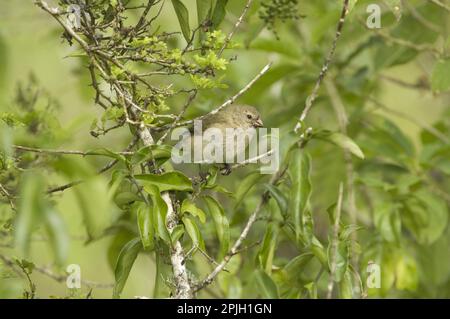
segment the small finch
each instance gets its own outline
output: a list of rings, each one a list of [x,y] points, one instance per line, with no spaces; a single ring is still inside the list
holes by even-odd
[[[247,105],[229,105],[218,112],[214,114],[210,114],[204,117],[202,121],[202,126],[203,132],[209,129],[219,129],[223,137],[222,146],[223,161],[218,163],[224,163],[226,168],[222,171],[225,175],[230,173],[230,168],[229,164],[236,161],[238,154],[244,152],[254,135],[247,136],[245,139],[245,146],[240,148],[238,146],[236,142],[236,136],[233,134],[227,134],[227,129],[240,129],[244,130],[262,127],[263,123],[259,113],[255,107]],[[229,149],[234,148],[234,159],[226,159],[226,150]],[[203,135],[203,140],[206,138]]]

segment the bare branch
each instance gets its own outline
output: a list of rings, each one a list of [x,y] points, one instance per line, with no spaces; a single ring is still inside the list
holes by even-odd
[[[51,194],[57,192],[63,191],[74,186],[81,184],[84,181],[78,180],[80,181],[75,181],[67,184],[55,187],[48,190],[47,189],[47,194]],[[97,172],[97,174],[101,174],[107,171],[111,168],[115,166],[119,161],[116,159],[108,163]],[[130,143],[125,150],[125,151],[129,151],[130,150],[135,146],[139,139],[135,138],[130,142]]]
[[[248,0],[241,14],[230,33],[228,35],[226,39],[218,54],[218,56],[221,56],[223,52],[224,51],[231,40],[234,34],[237,30],[242,22],[253,0]]]
[[[301,127],[302,123],[305,119],[309,112],[314,102],[318,95],[319,88],[329,69],[330,64],[334,56],[338,41],[341,35],[341,32],[343,28],[347,14],[348,14],[349,0],[344,0],[342,9],[339,21],[337,27],[334,39],[330,50],[323,65],[313,90],[306,100],[305,106],[295,127],[294,130],[296,133]]]
[[[68,155],[92,156],[108,156],[105,154],[100,152],[92,151],[67,150],[44,149],[37,148],[17,145],[13,145],[13,147],[17,150],[38,153],[45,154]],[[114,154],[119,155],[133,155],[134,153],[135,152],[126,151],[123,151],[119,152],[113,152]]]
[[[247,165],[252,163],[256,163],[259,160],[266,157],[271,156],[274,152],[274,150],[271,150],[267,152],[259,155],[252,158],[247,159],[240,163],[237,163],[231,166],[232,169],[239,168]]]

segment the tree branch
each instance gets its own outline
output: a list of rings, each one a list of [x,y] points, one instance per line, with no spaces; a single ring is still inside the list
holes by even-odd
[[[15,145],[11,146],[17,150],[37,153],[44,154],[70,155],[91,156],[109,156],[100,152],[92,151],[67,150],[44,149],[37,148],[17,145]],[[133,155],[134,153],[135,152],[127,151],[123,151],[119,152],[113,152],[114,154],[119,155]]]
[[[67,275],[63,275],[57,274],[53,272],[46,267],[37,266],[35,265],[33,269],[42,274],[60,283],[67,281]],[[102,283],[94,282],[96,281],[84,280],[83,279],[79,281],[84,285],[90,288],[108,289],[112,288],[115,284]],[[14,260],[4,255],[0,254],[0,258],[7,266],[11,268],[15,271],[17,266]]]
[[[267,202],[269,198],[269,192],[265,191],[262,196],[254,211],[250,216],[243,230],[238,238],[230,250],[223,259],[206,278],[199,283],[195,286],[194,291],[197,292],[212,283],[215,278],[225,267],[233,256],[241,252],[240,248],[243,242],[246,238],[251,228],[257,219],[257,217],[264,206]],[[269,183],[274,186],[281,178],[284,174],[286,170],[286,167],[273,175]]]
[[[450,6],[447,5],[443,3],[439,0],[427,0],[442,8],[450,12]]]
[[[304,109],[294,129],[295,132],[298,132],[302,125],[301,123],[304,121],[310,110],[314,102],[318,95],[319,88],[329,69],[330,64],[334,56],[338,41],[341,35],[341,32],[343,28],[347,14],[348,14],[349,0],[344,0],[342,9],[339,21],[337,25],[336,33],[330,50],[323,65],[313,90],[306,100]]]
[[[234,34],[239,27],[243,20],[253,0],[248,0],[240,16],[235,24],[233,28],[226,38],[223,45],[219,51],[218,54],[219,58],[222,55],[223,51],[224,51],[231,40]]]
[[[212,283],[214,279],[223,269],[228,263],[231,258],[239,252],[239,248],[248,235],[251,228],[257,219],[257,217],[268,200],[270,195],[268,191],[264,191],[258,204],[253,212],[250,216],[242,232],[230,250],[219,265],[203,280],[195,286],[194,290],[197,292]],[[332,47],[324,64],[313,92],[307,100],[305,109],[303,111],[300,117],[301,123],[307,116],[316,96],[321,83],[324,78],[334,54],[339,37],[340,37],[345,18],[348,13],[349,0],[344,0],[343,8]],[[287,169],[287,166],[282,169],[277,171],[272,177],[269,183],[275,185],[282,177]],[[222,108],[234,102],[233,98],[224,103],[224,104],[209,114],[213,114],[217,112]],[[271,64],[268,64],[252,82],[252,84],[268,70]],[[295,126],[295,132],[301,127],[300,122]],[[299,142],[300,147],[304,147],[306,144],[301,141]],[[246,87],[251,87],[250,83]],[[302,135],[301,140],[305,137]]]

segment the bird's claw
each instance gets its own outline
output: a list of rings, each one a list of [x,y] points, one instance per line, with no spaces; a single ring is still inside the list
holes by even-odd
[[[232,169],[230,165],[226,164],[225,165],[223,168],[222,167],[220,171],[222,175],[229,175],[231,173]]]

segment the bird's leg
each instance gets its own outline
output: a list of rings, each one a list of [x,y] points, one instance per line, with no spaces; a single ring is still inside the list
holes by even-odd
[[[199,174],[200,179],[200,183],[206,183],[208,179],[209,175],[209,172],[200,171]]]
[[[226,163],[225,163],[223,167],[222,167],[220,171],[222,175],[229,175],[231,173],[232,169],[230,164]]]

